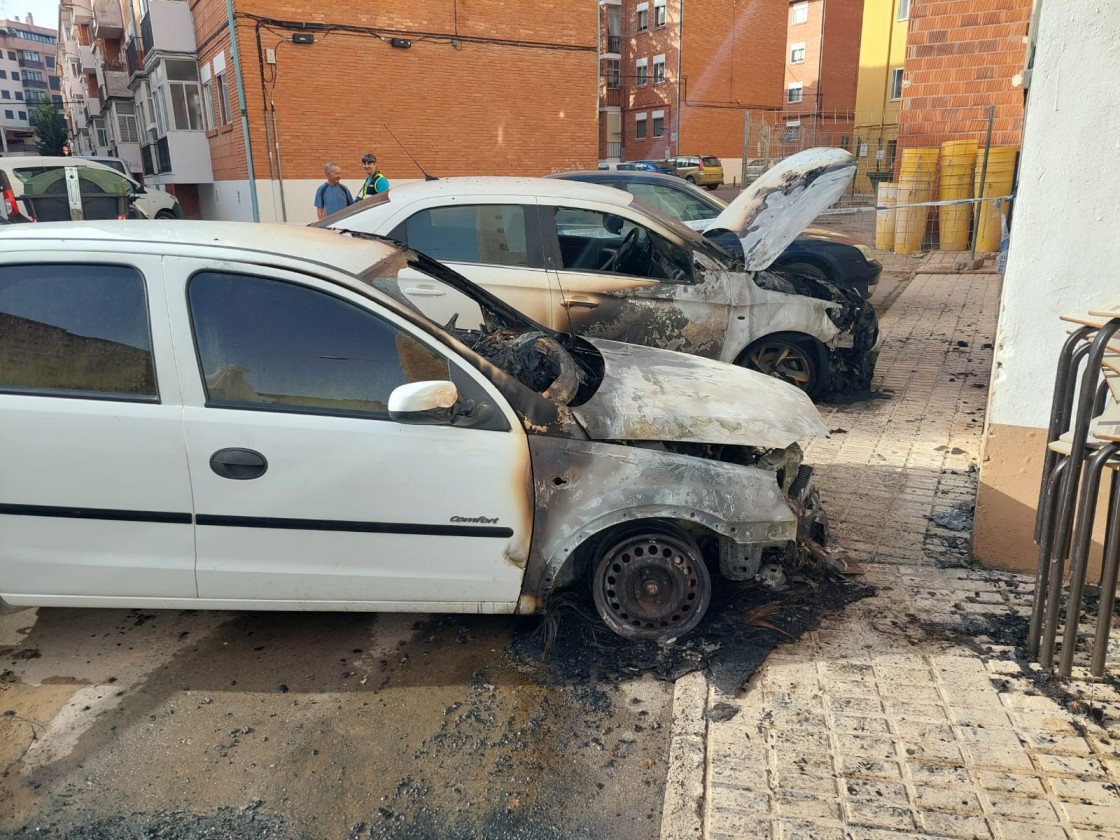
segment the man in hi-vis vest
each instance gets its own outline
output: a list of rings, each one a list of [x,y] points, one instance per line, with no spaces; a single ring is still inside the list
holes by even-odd
[[[366,177],[357,194],[356,200],[359,201],[390,190],[389,180],[376,167],[377,159],[374,153],[370,152],[362,155],[361,162],[366,173]]]

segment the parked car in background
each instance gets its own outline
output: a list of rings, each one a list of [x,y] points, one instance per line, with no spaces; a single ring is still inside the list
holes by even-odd
[[[684,155],[667,159],[664,163],[674,168],[676,174],[688,182],[711,190],[715,189],[723,183],[724,177],[722,162],[718,157],[712,156]]]
[[[781,560],[824,532],[823,515],[797,441],[826,432],[816,409],[799,390],[769,377],[697,357],[555,332],[527,318],[436,261],[380,238],[274,224],[125,221],[0,227],[0,598],[12,605],[149,609],[321,610],[530,614],[548,611],[556,591],[590,587],[602,622],[621,636],[666,641],[684,635],[703,618],[714,587],[752,581],[764,557]],[[456,314],[443,327],[416,304],[440,299]]]
[[[747,161],[744,177],[744,185],[749,183],[761,176],[766,171],[779,161],[776,159],[752,159]]]
[[[99,156],[79,155],[81,156],[71,156],[83,160],[90,160],[113,169],[132,179],[132,174],[125,161],[120,158]]]
[[[64,171],[67,166],[81,171],[81,180],[92,191],[115,195],[129,195],[134,218],[150,218],[182,219],[182,208],[175,197],[161,190],[147,188],[115,169],[85,158],[66,156],[22,157],[0,157],[0,195],[3,199],[0,217],[6,222],[70,220],[69,210],[64,201],[66,190]],[[40,210],[37,216],[28,206],[34,199],[30,196],[24,201],[27,185],[35,192],[51,191],[56,195],[55,201],[37,200]],[[98,212],[95,218],[112,218],[116,214],[111,210],[107,213]]]
[[[853,158],[841,149],[805,151],[784,163],[781,197],[761,180],[759,192],[746,191],[712,223],[738,237],[733,253],[623,191],[596,185],[544,178],[467,177],[401,184],[388,193],[356,204],[316,223],[320,226],[385,235],[442,260],[536,320],[556,330],[687,352],[749,367],[786,378],[814,397],[826,390],[865,389],[875,366],[878,334],[874,311],[856,291],[788,272],[766,271],[807,222],[839,196],[854,171]],[[420,285],[406,289],[437,322],[466,315]]]
[[[667,175],[676,175],[677,173],[674,167],[670,164],[663,161],[659,161],[641,160],[642,161],[621,162],[616,165],[615,169],[623,171],[638,171],[657,172]]]
[[[783,269],[826,280],[839,286],[856,288],[866,300],[878,283],[882,268],[881,262],[870,248],[856,239],[824,228],[806,228],[775,261],[772,267]],[[627,191],[638,199],[698,231],[705,231],[727,205],[723,200],[677,178],[646,172],[575,171],[554,174],[547,177],[601,184]],[[722,246],[734,251],[739,249],[738,237],[727,231],[713,236]]]

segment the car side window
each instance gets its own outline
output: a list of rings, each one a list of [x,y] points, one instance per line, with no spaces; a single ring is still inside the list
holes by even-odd
[[[480,205],[459,205],[426,209],[414,214],[405,222],[403,239],[412,248],[442,261],[491,264],[505,266],[526,267],[530,265],[526,228],[525,208],[519,205],[484,204]]]
[[[209,406],[348,415],[387,417],[388,396],[397,386],[412,382],[449,379],[449,361],[426,345],[371,312],[333,295],[283,280],[222,272],[200,272],[189,279],[188,298],[195,341]]]
[[[718,213],[712,207],[701,200],[682,191],[658,184],[634,183],[626,183],[625,189],[640,200],[660,210],[668,216],[685,221],[696,221],[714,218]]]
[[[590,271],[678,282],[691,282],[693,278],[691,253],[686,249],[678,246],[658,234],[619,215],[589,209],[553,207],[555,224],[558,237],[561,268],[567,270]]]
[[[0,266],[0,391],[43,395],[157,401],[158,395],[144,277],[133,267],[115,265],[29,264]]]

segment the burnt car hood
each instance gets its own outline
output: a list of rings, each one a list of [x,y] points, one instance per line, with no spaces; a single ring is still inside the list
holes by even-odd
[[[743,445],[769,449],[786,447],[799,440],[827,432],[818,411],[809,398],[797,387],[757,372],[702,357],[600,339],[586,338],[602,355],[605,368],[602,382],[590,400],[570,410],[591,438],[599,440],[631,440]]]
[[[737,236],[742,246],[746,271],[759,271],[767,268],[814,219],[841,196],[851,181],[856,169],[856,159],[845,150],[832,148],[815,148],[800,152],[787,158],[755,180],[718,216],[712,221],[704,235],[709,238],[717,230],[729,230]]]

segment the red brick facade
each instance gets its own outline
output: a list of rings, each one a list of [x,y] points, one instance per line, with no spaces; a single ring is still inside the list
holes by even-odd
[[[327,0],[236,0],[237,32],[256,178],[270,178],[270,167],[282,166],[284,180],[322,178],[324,161],[338,161],[347,180],[361,178],[360,154],[375,150],[381,169],[393,180],[423,177],[410,154],[430,173],[444,176],[468,174],[542,174],[556,168],[593,167],[596,160],[598,32],[596,8],[577,12],[560,0],[538,0],[532,3],[497,0],[434,0],[421,4],[398,2],[373,5]],[[231,122],[210,133],[211,155],[216,181],[247,178],[240,114],[223,0],[195,0],[192,4],[201,66],[224,52]],[[278,144],[267,144],[263,86],[275,105]],[[295,45],[291,36],[305,22],[315,42]],[[275,66],[258,57],[258,28],[261,51],[275,49]],[[391,38],[407,39],[410,47],[392,47]],[[260,21],[251,16],[293,23],[293,27]]]
[[[936,146],[949,139],[976,139],[983,143],[990,106],[996,106],[992,144],[996,146],[1019,145],[1021,138],[1024,96],[1018,76],[1023,70],[1026,56],[1024,40],[1028,30],[1033,0],[937,0],[912,3],[904,75],[904,88],[899,130],[899,147]]]
[[[624,159],[658,159],[670,154],[709,154],[737,159],[742,155],[744,116],[751,115],[752,137],[763,121],[776,122],[782,108],[785,40],[788,0],[748,0],[734,4],[721,0],[666,0],[665,26],[658,26],[655,0],[648,2],[649,27],[640,31],[635,0],[622,2],[623,150]],[[665,80],[659,84],[654,81],[654,57],[665,56]],[[664,111],[664,134],[660,137],[653,137],[653,112]],[[636,138],[636,115],[647,114],[647,138],[643,140]],[[639,84],[637,61],[647,60],[647,84]]]

